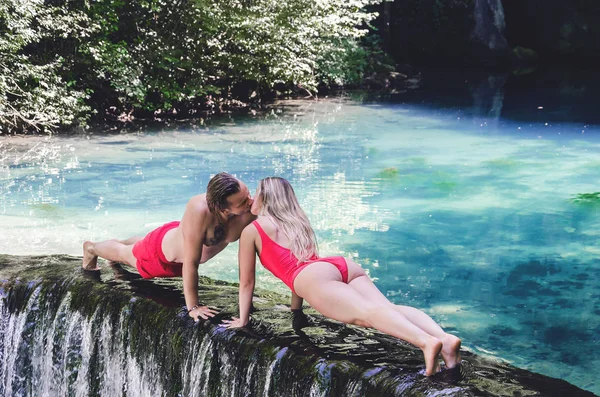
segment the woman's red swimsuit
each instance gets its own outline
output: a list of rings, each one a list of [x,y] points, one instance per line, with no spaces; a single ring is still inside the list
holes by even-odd
[[[319,257],[315,255],[308,260],[298,264],[298,260],[289,249],[281,246],[271,239],[262,228],[256,219],[253,223],[257,229],[261,237],[262,243],[262,248],[259,257],[262,265],[274,275],[281,280],[295,293],[293,285],[295,277],[307,266],[315,262],[327,262],[332,264],[337,267],[341,274],[343,282],[347,283],[348,279],[348,268],[345,258],[340,256],[328,257]]]

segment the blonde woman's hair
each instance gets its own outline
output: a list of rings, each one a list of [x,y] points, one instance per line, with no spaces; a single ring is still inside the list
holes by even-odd
[[[300,206],[297,199],[294,191],[290,183],[285,179],[278,177],[270,177],[260,180],[258,190],[256,196],[262,198],[262,207],[259,215],[264,215],[270,217],[283,232],[290,242],[290,250],[301,263],[318,254],[318,249],[315,234],[305,213]]]

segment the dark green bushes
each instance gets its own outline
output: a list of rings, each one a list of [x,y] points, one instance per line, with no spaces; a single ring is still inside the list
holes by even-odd
[[[45,131],[84,122],[97,112],[101,118],[108,112],[115,116],[141,112],[176,110],[187,112],[201,104],[213,93],[227,98],[235,84],[251,82],[257,93],[278,83],[300,86],[312,91],[320,81],[342,84],[359,81],[369,66],[369,50],[359,44],[366,32],[365,25],[376,16],[364,9],[379,0],[333,0],[329,1],[293,0],[288,1],[264,0],[213,1],[209,0],[156,0],[136,1],[112,0],[0,0],[0,132]]]

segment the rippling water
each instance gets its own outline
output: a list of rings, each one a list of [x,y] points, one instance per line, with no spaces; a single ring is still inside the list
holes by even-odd
[[[595,353],[600,344],[600,197],[580,195],[600,192],[600,129],[595,125],[506,121],[493,112],[482,114],[421,106],[378,103],[367,105],[349,100],[286,101],[268,116],[242,120],[217,120],[204,126],[185,127],[121,134],[95,134],[61,137],[0,138],[0,254],[40,254],[65,253],[80,256],[83,239],[123,238],[145,233],[164,222],[180,218],[188,198],[204,190],[210,177],[220,171],[229,171],[244,180],[253,192],[259,178],[277,175],[290,179],[317,233],[322,255],[347,255],[363,265],[392,301],[424,309],[447,329],[459,335],[468,349],[564,380],[600,394],[596,373],[600,362]],[[237,281],[236,243],[200,269],[200,274],[231,281]],[[284,291],[285,286],[260,268],[259,287]]]

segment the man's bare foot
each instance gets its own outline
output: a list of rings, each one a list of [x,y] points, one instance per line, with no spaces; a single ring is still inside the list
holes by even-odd
[[[442,342],[437,339],[438,338],[431,337],[428,341],[425,346],[422,350],[424,355],[426,367],[425,375],[430,376],[436,373],[440,372],[441,368],[438,360],[438,356],[443,347]]]
[[[446,336],[442,339],[443,347],[441,351],[441,354],[447,368],[453,368],[461,362],[460,350],[461,344],[461,340],[457,337],[450,334],[446,334]]]
[[[97,264],[98,257],[94,254],[93,247],[93,242],[86,241],[83,245],[83,257],[82,268],[85,270],[100,270]]]

